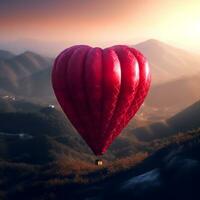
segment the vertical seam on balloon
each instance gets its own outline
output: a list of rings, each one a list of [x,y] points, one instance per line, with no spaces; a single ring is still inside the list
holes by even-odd
[[[141,77],[140,79],[141,75],[141,67],[142,67],[140,62],[138,60],[137,56],[135,56],[136,55],[132,52],[132,48],[129,48],[131,53],[133,54],[136,59],[138,63],[139,67],[139,82],[136,93],[135,97],[136,97],[137,97],[138,92],[140,91],[141,83]],[[135,100],[136,99],[134,98],[132,102],[127,110],[126,115],[127,115],[131,107],[132,107]],[[128,120],[129,122],[131,118],[129,116]],[[134,112],[136,113],[138,109]]]
[[[131,48],[127,47],[128,50],[132,55],[135,59],[138,64],[139,75],[139,79],[138,84],[135,90],[136,90],[135,93],[134,97],[133,97],[132,101],[129,105],[129,106],[126,111],[126,113],[127,113],[135,99],[136,95],[137,97],[137,92],[139,87],[140,81],[140,67],[139,63],[137,59],[130,49]],[[123,122],[124,121],[120,122],[123,123],[121,131],[122,131],[125,125]],[[116,137],[116,135],[113,136]]]
[[[132,50],[136,50],[139,54],[141,54],[141,55],[143,58],[143,60],[147,61],[146,58],[137,50],[133,48],[130,48],[130,51],[134,54]],[[137,95],[140,90],[139,88],[140,88],[142,83],[141,82],[141,78],[139,81],[138,89],[136,95],[137,97]],[[136,114],[140,107],[140,106],[139,106],[133,115],[133,116],[130,117],[130,115],[128,121],[130,121],[132,117]],[[138,62],[139,64],[139,66],[140,74],[142,73],[140,72],[144,70],[141,70],[141,66],[142,68],[141,63],[142,62]],[[132,106],[133,106],[134,102],[135,99],[134,99],[130,107],[127,111],[127,115],[129,111]],[[140,103],[140,105],[144,102],[144,97],[143,99]],[[148,90],[150,86],[150,81],[149,84],[148,89],[145,90],[149,91]],[[144,95],[147,96],[148,92]],[[135,56],[137,60],[138,60],[137,57],[138,56]]]
[[[101,137],[103,137],[103,128],[102,130],[103,122],[103,113],[104,99],[105,94],[104,87],[104,75],[103,77],[104,71],[104,50],[106,49],[103,49],[102,52],[102,58],[101,56],[102,62],[102,68],[101,73],[102,71],[101,86],[102,97],[101,100]]]
[[[136,89],[135,95],[131,103],[130,104],[128,109],[127,110],[126,114],[127,114],[132,105],[134,101],[137,96],[137,92],[138,93],[141,82],[140,76],[141,72],[140,68],[141,70],[141,65],[139,61],[138,63],[138,60],[134,53],[130,50],[132,49],[130,47],[129,50],[131,53],[135,58],[138,64],[139,70],[139,80],[138,85]]]
[[[103,59],[103,49],[101,49],[101,92],[100,107],[101,107],[100,110],[101,110],[100,115],[100,137],[102,137],[102,129],[103,115],[103,94],[104,96],[103,85],[104,79],[103,72],[104,68]]]
[[[73,49],[67,49],[69,50],[69,54],[67,62],[65,68],[63,75],[65,79],[67,79],[68,67],[70,58],[74,52],[75,49],[71,48]],[[71,105],[72,105],[71,99],[71,95],[67,94],[69,93],[65,91],[63,93],[66,99],[67,98],[68,99]],[[64,88],[61,89],[64,90],[62,89],[67,90],[67,82],[66,80],[64,87]],[[67,51],[64,51],[61,53],[61,57],[65,52]],[[70,120],[68,116],[67,117],[67,118],[70,122],[71,123],[73,124]],[[77,115],[75,111],[75,117]]]
[[[85,100],[86,106],[86,111],[90,121],[91,122],[94,120],[90,117],[92,116],[90,111],[91,111],[90,109],[89,98],[86,87],[85,88],[86,82],[86,61],[91,48],[88,48],[84,56],[83,61],[83,65],[82,63],[83,68],[81,76],[81,80],[83,87],[83,92]],[[88,133],[87,133],[89,136],[89,141],[92,141],[93,137],[93,132],[92,134]],[[93,131],[93,128],[94,130],[93,123],[90,123]]]
[[[56,58],[53,66],[53,71],[52,69],[51,75],[52,79],[51,80],[53,87],[54,92],[56,96],[56,99],[59,101],[56,94],[56,90],[58,86],[57,83],[58,85],[58,78],[57,71],[58,71],[57,67],[58,69],[57,65],[59,61],[59,60],[61,57],[68,49],[66,49],[62,51]]]
[[[114,109],[113,110],[112,115],[110,119],[109,124],[105,132],[106,134],[108,130],[109,131],[110,126],[115,112],[118,104],[119,99],[121,92],[122,86],[121,88],[122,84],[122,76],[121,63],[118,55],[114,49],[112,48],[114,47],[111,48],[115,53],[119,62],[120,72],[121,73],[120,78],[121,79],[120,82],[120,87],[119,92],[117,96],[117,98]],[[102,150],[105,151],[104,149],[106,149],[109,145],[111,142],[112,135],[113,134],[109,135],[108,139],[107,139],[105,144]]]
[[[81,136],[85,141],[91,148],[93,150],[94,150],[91,145],[90,139],[90,137],[88,141],[88,138],[84,137],[87,136],[82,134],[84,133],[80,132],[79,131],[78,129],[78,133],[79,132]],[[71,101],[70,101],[72,105],[72,106],[76,113],[77,113],[77,110],[73,102],[73,99],[70,98]],[[80,122],[80,126],[84,129],[84,125],[82,120],[78,121]],[[81,78],[81,82],[82,81],[83,71],[80,78]],[[92,151],[95,153],[97,152]],[[87,47],[89,47],[88,45]],[[78,50],[77,48],[76,50]],[[72,54],[71,56],[73,56]]]
[[[77,116],[77,112],[76,105],[75,107],[73,102],[71,90],[69,89],[69,85],[68,83],[70,82],[66,81],[66,85],[65,86],[67,91],[68,91],[70,91],[70,95],[68,92],[66,93],[68,94],[64,93],[65,97],[66,97],[68,98],[70,103],[72,107],[75,112],[74,111],[76,118]],[[69,62],[72,56],[75,52],[77,50],[81,48],[81,46],[79,46],[75,49],[70,50],[72,51],[69,57],[68,63],[67,64],[67,68],[65,72],[66,77],[64,78],[68,79],[67,78],[69,67],[69,63],[71,62]],[[81,127],[83,126],[82,121],[79,123],[81,123]],[[78,131],[77,128],[76,130]]]
[[[93,103],[90,100],[91,97],[88,92],[87,87],[86,90],[87,100],[89,105],[88,106],[90,119],[92,124],[92,127],[94,132],[92,133],[92,137],[91,137],[93,141],[97,141],[95,144],[97,145],[94,148],[93,146],[93,150],[95,153],[96,155],[98,148],[99,150],[99,145],[98,140],[101,140],[99,139],[101,132],[100,133],[101,123],[101,106],[102,94],[102,83],[101,85],[102,79],[102,51],[99,47],[98,50],[101,54],[100,59],[101,59],[100,66],[100,76],[101,74],[100,81],[100,95],[98,111],[96,112],[100,112],[98,121],[96,121],[97,119],[93,117],[94,115],[91,103]],[[91,54],[91,56],[93,51],[94,54],[97,49],[95,48],[91,48],[92,51],[89,50],[88,55],[87,53],[86,64],[87,62],[87,58],[90,59],[90,52]],[[86,73],[85,76],[83,77],[86,77]],[[98,125],[96,128],[97,123]],[[86,79],[85,80],[86,82]]]
[[[112,124],[113,117],[115,113],[118,106],[120,97],[122,92],[122,83],[123,85],[122,80],[123,82],[122,77],[122,71],[121,62],[117,52],[116,53],[115,49],[113,49],[116,54],[119,61],[121,76],[120,75],[121,80],[120,89],[118,94],[117,99],[114,110],[113,111],[111,119],[108,127],[107,130],[107,132],[110,128],[111,122]],[[112,138],[112,133],[109,137],[108,142],[110,141],[110,138]]]
[[[64,92],[62,91],[66,89],[66,86],[59,88],[57,81],[58,81],[58,73],[57,75],[58,66],[57,66],[59,59],[62,59],[64,54],[67,53],[69,53],[67,61],[65,64],[64,73],[63,72],[64,77],[62,77],[66,79],[67,70],[68,66],[68,62],[74,50],[73,48],[69,48],[65,50],[61,53],[59,55],[56,59],[55,64],[54,64],[57,70],[55,71],[55,75],[53,71],[52,76],[54,77],[54,81],[52,78],[53,85],[55,89],[54,90],[55,95],[57,90],[61,90],[61,91],[65,97],[65,99],[66,97],[69,101],[70,97],[66,92],[65,90]],[[69,117],[67,116],[68,119],[72,125],[74,125],[74,121],[71,121]],[[59,103],[60,103],[59,95],[58,97],[56,94],[56,97]],[[67,114],[65,108],[62,108],[65,110],[63,110],[65,114]],[[55,77],[57,77],[56,81],[55,78]],[[60,105],[61,107],[64,105]],[[76,116],[76,113],[75,114]]]
[[[70,48],[64,50],[56,57],[55,61],[53,65],[54,66],[52,72],[51,71],[52,77],[52,84],[53,82],[57,83],[58,78],[56,74],[57,74],[57,69],[58,71],[57,66],[57,64],[59,61],[61,57],[62,56],[64,56],[62,55],[68,51],[70,51]],[[55,76],[52,75],[55,74]],[[54,83],[53,86],[55,85]],[[54,82],[53,80],[54,78]]]
[[[105,79],[103,75],[104,73],[104,69],[105,71],[104,67],[105,59],[105,55],[104,53],[105,49],[102,49],[102,53],[101,60],[102,66],[101,73],[102,71],[101,86],[101,94],[102,92],[101,99],[101,124],[100,128],[101,132],[100,138],[104,138],[104,136],[106,133],[102,128],[104,127],[102,127],[103,125],[103,116],[104,100],[105,93],[104,84],[104,79]],[[102,154],[102,151],[102,149],[100,149],[101,152],[97,152],[100,154]]]
[[[115,132],[112,134],[111,134],[108,140],[108,142],[105,147],[105,148],[109,148],[108,147],[113,139],[114,138],[118,135],[115,134]],[[113,114],[112,118],[110,122],[110,126],[111,125],[113,118],[114,115],[116,111],[118,106],[118,102],[120,98],[122,90],[120,88],[120,93],[118,97],[118,99],[115,110]],[[135,98],[139,87],[139,82],[135,92],[135,95],[132,101],[126,111],[126,113],[127,113],[131,106]],[[139,70],[139,74],[140,72],[140,68],[139,63],[137,59],[128,46],[127,49],[133,56],[137,62],[138,64]],[[122,132],[122,128],[123,130],[125,124],[123,122],[123,119],[121,119],[122,121],[120,122],[124,124],[121,127],[122,127],[121,130]],[[115,128],[117,129],[121,128],[120,127],[120,124],[116,124],[117,127]],[[121,78],[121,85],[123,84],[122,81],[123,82]],[[116,50],[116,54],[118,55],[118,53]],[[140,78],[139,81],[140,83]],[[119,60],[120,62],[120,59]],[[121,64],[120,65],[121,67]],[[121,77],[122,79],[122,76]]]

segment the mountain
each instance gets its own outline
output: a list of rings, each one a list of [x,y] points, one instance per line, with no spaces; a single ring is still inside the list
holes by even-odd
[[[53,91],[51,84],[51,67],[49,67],[32,74],[24,78],[21,78],[19,81],[19,86],[18,93],[24,96],[32,98],[34,97],[35,98],[44,99],[48,101],[53,100],[55,101],[55,99]]]
[[[200,98],[199,86],[200,82],[200,73],[192,76],[179,78],[175,80],[165,83],[160,84],[152,87],[150,90],[148,97],[145,102],[149,107],[157,109],[157,112],[160,112],[162,108],[163,109],[166,115],[171,116],[176,113],[179,112],[186,107],[199,100]]]
[[[141,141],[149,141],[160,138],[166,137],[170,135],[176,134],[180,132],[190,131],[191,130],[196,129],[200,127],[200,100],[177,114],[170,118],[166,120],[154,123],[151,124],[143,127],[137,128],[133,130],[134,136],[135,136]]]
[[[152,84],[149,94],[145,102],[145,106],[141,110],[141,114],[140,119],[144,118],[144,123],[168,118],[196,101],[200,98],[200,95],[198,87],[200,78],[200,58],[196,54],[185,51],[156,40],[151,39],[134,46],[144,53],[149,60],[152,70],[152,77],[153,75]],[[1,61],[0,66],[1,75],[0,76],[0,85],[1,83],[0,93],[6,95],[12,95],[25,97],[31,99],[48,102],[49,103],[56,103],[54,94],[53,93],[51,85],[51,79],[52,59],[48,59],[44,57],[31,52],[26,52],[5,61]]]
[[[147,57],[151,67],[152,71],[152,76],[153,84],[163,83],[164,82],[173,80],[181,77],[182,76],[190,76],[200,72],[200,58],[198,54],[191,53],[181,49],[172,46],[154,39],[150,39],[150,40],[145,41],[136,45],[134,45],[134,47],[141,51]]]
[[[15,56],[5,60],[0,60],[0,69],[1,73],[0,74],[0,80],[1,90],[7,91],[16,94],[18,93],[19,81],[21,79],[31,75],[34,73],[39,72],[39,71],[51,66],[52,60],[49,58],[43,57],[39,55],[32,52],[27,51],[22,54],[18,55]]]
[[[0,60],[4,60],[9,59],[15,56],[14,54],[8,51],[2,50],[0,50]]]
[[[197,200],[200,198],[198,183],[200,178],[200,142],[200,135],[196,136],[198,137],[171,144],[157,151],[142,162],[128,170],[122,171],[107,179],[96,184],[90,184],[87,189],[83,189],[78,193],[74,193],[74,198],[80,195],[85,198],[103,200],[115,199],[140,200],[156,200],[179,199],[186,200],[190,199]]]
[[[199,101],[195,103],[189,107],[185,109],[181,112],[178,113],[169,119],[168,118],[167,123],[171,126],[176,127],[177,130],[181,131],[185,131],[195,129],[199,127],[200,127],[200,99]]]
[[[0,37],[0,47],[9,51],[11,51],[17,54],[27,50],[27,49],[34,52],[38,52],[39,54],[46,55],[52,57],[53,57],[61,51],[65,49],[65,48],[73,45],[73,42],[71,41],[55,41],[49,40],[51,41],[46,41],[30,38],[20,38],[16,40],[9,40],[7,41],[3,40],[2,41]]]

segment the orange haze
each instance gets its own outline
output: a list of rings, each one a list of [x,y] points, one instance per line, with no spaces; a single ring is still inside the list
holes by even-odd
[[[200,0],[181,0],[168,1],[162,0],[78,0],[58,1],[48,0],[41,1],[37,0],[33,1],[25,1],[21,0],[15,1],[10,1],[2,0],[0,3],[0,23],[1,27],[0,34],[0,39],[6,41],[15,40],[25,38],[40,40],[38,41],[59,42],[64,41],[69,44],[78,43],[87,43],[93,45],[98,45],[102,46],[117,43],[135,43],[150,38],[154,38],[179,46],[195,51],[200,49]]]

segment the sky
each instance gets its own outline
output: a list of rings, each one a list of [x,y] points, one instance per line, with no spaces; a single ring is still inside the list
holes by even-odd
[[[128,44],[134,44],[152,38],[157,39],[182,48],[200,53],[200,0],[120,0],[33,0],[0,0],[0,43],[17,44],[21,42],[21,46],[28,48],[34,45],[34,43],[45,47],[45,44],[51,44],[52,51],[61,46],[67,46],[75,44],[88,44],[94,46],[99,46],[103,47],[119,43]]]

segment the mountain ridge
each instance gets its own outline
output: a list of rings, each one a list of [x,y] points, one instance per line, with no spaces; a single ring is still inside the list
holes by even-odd
[[[16,94],[19,87],[19,80],[26,77],[31,75],[36,72],[38,72],[43,69],[50,67],[52,62],[52,59],[47,58],[43,57],[38,54],[28,51],[25,52],[21,54],[17,55],[5,60],[0,60],[0,72],[1,70],[0,78],[1,90],[7,91],[11,93]]]
[[[13,54],[13,53],[9,51],[3,50],[0,49],[0,60],[2,60],[9,59],[15,56],[15,54]]]
[[[178,134],[180,132],[184,132],[199,128],[200,126],[200,100],[193,104],[168,119],[154,123],[148,125],[144,127],[140,127],[133,130],[134,136],[141,141],[151,141],[157,139],[164,138],[174,134]]]
[[[187,71],[195,62],[194,71],[198,71],[200,64],[200,58],[195,55],[180,49],[154,39],[151,39],[135,45],[140,50],[148,57],[152,71],[152,85],[148,96],[145,102],[145,104],[152,108],[150,112],[155,113],[159,118],[163,118],[171,116],[182,109],[198,100],[200,98],[198,86],[199,78],[195,72],[195,75]],[[6,62],[0,60],[0,82],[1,86],[0,91],[1,93],[10,95],[12,94],[36,99],[43,101],[55,102],[55,97],[51,85],[51,71],[53,64],[53,60],[39,55],[30,51],[25,51],[25,52],[12,58]],[[161,51],[160,49],[165,52],[160,57],[159,55]],[[184,69],[187,64],[186,70]],[[177,99],[179,99],[179,104],[177,100]]]
[[[147,58],[149,62],[152,67],[152,74],[153,84],[161,83],[164,82],[175,79],[181,76],[190,75],[188,76],[193,75],[197,73],[200,73],[200,60],[199,55],[170,45],[160,41],[154,39],[150,39],[141,43],[139,43],[133,46],[134,47],[141,51]],[[191,70],[191,66],[193,66],[193,69],[191,73]]]

